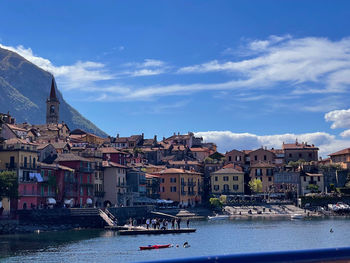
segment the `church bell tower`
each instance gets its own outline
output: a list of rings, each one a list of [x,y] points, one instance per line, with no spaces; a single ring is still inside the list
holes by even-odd
[[[57,124],[59,121],[59,105],[60,103],[58,99],[57,99],[55,87],[55,81],[53,77],[51,87],[50,96],[47,100],[46,102],[47,106],[46,115],[46,124],[50,124],[53,123]]]

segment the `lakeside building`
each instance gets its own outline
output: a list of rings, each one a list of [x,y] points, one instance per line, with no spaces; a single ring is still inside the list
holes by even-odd
[[[201,203],[202,180],[202,174],[194,171],[190,171],[182,169],[168,168],[164,170],[157,173],[160,177],[160,199],[171,200],[175,202],[184,207],[189,206],[195,206]]]
[[[338,164],[344,169],[350,169],[350,148],[345,148],[345,149],[338,151],[334,153],[329,154],[328,156],[330,156],[330,163],[334,164]]]
[[[83,157],[71,153],[67,153],[58,155],[58,157],[55,161],[59,164],[69,168],[74,169],[74,178],[73,182],[74,182],[71,186],[72,188],[66,190],[70,192],[75,206],[81,206],[79,207],[88,206],[93,206],[93,190],[94,186],[93,182],[94,174],[94,170],[91,161]]]
[[[304,195],[308,193],[315,192],[324,192],[324,177],[322,173],[313,173],[303,172],[300,177],[301,184],[300,182],[301,192],[300,190],[301,195]]]
[[[103,187],[103,191],[105,192],[103,200],[103,207],[110,206],[127,206],[127,188],[126,181],[127,167],[123,165],[109,161],[103,161],[104,174]]]
[[[250,175],[251,179],[259,179],[262,183],[262,191],[264,192],[270,192],[274,183],[274,170],[275,166],[273,164],[265,162],[259,162],[254,164],[250,167]]]
[[[0,170],[6,170],[15,172],[19,183],[24,182],[29,182],[32,175],[37,173],[38,154],[36,145],[32,143],[26,141],[22,139],[14,138],[13,139],[5,140],[0,146]],[[10,200],[10,210],[12,211],[18,209],[18,202],[15,200]]]
[[[227,195],[231,195],[244,194],[244,172],[238,170],[233,168],[223,168],[219,170],[210,174],[211,180],[211,190],[212,194],[216,195],[220,195],[222,194]]]
[[[297,140],[295,143],[287,144],[286,145],[283,141],[282,148],[283,149],[285,156],[285,163],[287,164],[291,161],[295,162],[299,160],[304,160],[305,162],[318,161],[318,152],[319,148],[315,147],[312,143],[312,145],[307,144],[307,142],[305,142],[299,143]]]

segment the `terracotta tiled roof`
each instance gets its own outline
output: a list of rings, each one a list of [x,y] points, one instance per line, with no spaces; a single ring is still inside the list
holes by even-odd
[[[189,149],[193,152],[208,152],[211,151],[207,148],[191,148]]]
[[[4,141],[6,145],[17,144],[33,145],[37,146],[37,144],[31,143],[23,139],[16,138],[12,138]]]
[[[128,142],[128,138],[126,137],[118,137],[120,138],[116,138],[115,141],[117,143],[127,143]]]
[[[117,163],[105,161],[103,161],[103,167],[111,167],[122,168],[127,169],[128,167]]]
[[[7,124],[7,125],[10,129],[20,131],[27,132],[27,129],[19,127],[15,125],[9,124]]]
[[[343,155],[350,154],[350,148],[346,148],[346,149],[341,150],[337,152],[330,154],[328,155],[330,156]]]
[[[244,151],[241,151],[234,149],[228,152],[225,153],[228,154],[234,152],[238,152],[244,154]]]
[[[120,153],[120,151],[113,147],[101,147],[103,148],[99,148],[97,149],[103,153]]]
[[[174,161],[170,160],[167,162],[171,165],[199,165],[201,164],[197,161],[187,161],[183,160],[179,161]]]
[[[41,150],[45,148],[51,144],[49,143],[43,143],[45,144],[40,144],[37,146],[37,150]]]
[[[55,149],[61,149],[65,148],[67,144],[68,144],[69,148],[70,146],[67,142],[53,142],[55,143],[51,143]]]
[[[235,169],[239,171],[243,171],[242,167],[239,166],[232,163],[230,163],[228,164],[224,166],[223,165],[223,169],[231,168]]]
[[[60,165],[57,163],[50,164],[42,163],[38,162],[38,164],[41,168],[45,168],[56,169],[54,170],[58,169],[65,170],[69,171],[74,172],[74,169],[61,165]]]
[[[254,150],[243,150],[241,151],[245,154],[248,154]]]
[[[89,160],[85,158],[75,154],[71,153],[62,153],[64,154],[59,154],[57,159],[55,161],[59,162],[62,161],[80,161],[89,162]]]
[[[150,174],[146,173],[146,178],[160,178],[161,176],[160,175]]]
[[[164,170],[163,170],[157,173],[158,174],[199,174],[197,175],[201,174],[193,171],[192,171],[181,169],[173,168],[169,168]]]
[[[223,168],[219,170],[214,172],[213,174],[244,174],[243,172],[233,168]]]
[[[283,150],[290,149],[313,149],[318,150],[318,148],[313,145],[309,145],[306,143],[301,143],[295,142],[297,143],[288,144],[284,144],[283,142],[282,148]]]
[[[250,166],[253,168],[274,168],[275,166],[275,165],[265,162],[260,162],[256,163]]]

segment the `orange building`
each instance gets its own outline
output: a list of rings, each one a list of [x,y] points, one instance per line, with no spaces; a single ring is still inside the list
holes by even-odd
[[[160,198],[177,202],[182,206],[194,206],[201,203],[201,198],[202,184],[203,180],[201,175],[203,174],[192,171],[182,169],[170,168],[159,172],[158,175],[160,175]]]
[[[274,168],[275,166],[269,163],[263,162],[258,162],[260,163],[256,163],[251,166],[250,175],[251,179],[259,179],[262,183],[262,191],[264,192],[268,192],[273,184],[274,184]]]

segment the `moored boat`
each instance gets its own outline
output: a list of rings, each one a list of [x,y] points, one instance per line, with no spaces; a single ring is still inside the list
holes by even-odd
[[[141,245],[140,250],[148,250],[155,249],[168,248],[172,245],[171,244],[168,244],[164,245],[156,245],[142,246]]]
[[[229,215],[217,215],[213,216],[208,216],[208,219],[211,220],[219,220],[228,219],[229,217]]]
[[[303,219],[304,217],[304,215],[300,214],[292,214],[291,217],[291,219]]]

